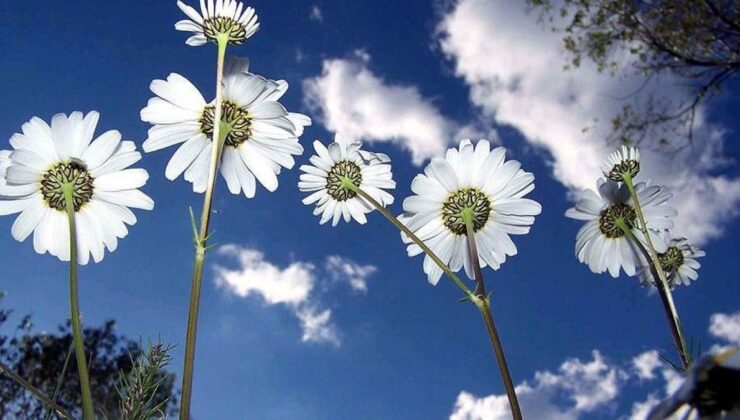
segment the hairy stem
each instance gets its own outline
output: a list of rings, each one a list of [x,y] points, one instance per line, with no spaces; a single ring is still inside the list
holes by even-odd
[[[77,273],[77,251],[76,230],[73,187],[71,184],[64,184],[62,188],[64,196],[69,227],[69,260],[70,302],[72,329],[74,344],[83,404],[83,419],[90,420],[94,419],[94,411],[92,397],[90,388],[87,361],[85,356],[83,335],[79,312],[78,286]]]
[[[630,192],[640,226],[647,245],[647,255],[651,263],[651,271],[655,280],[656,287],[658,290],[673,339],[675,345],[681,359],[682,365],[684,369],[688,369],[691,364],[691,355],[686,345],[677,309],[675,305],[666,275],[652,241],[633,182],[632,177],[628,174],[623,174],[623,179]],[[631,230],[622,228],[639,245],[640,241],[635,238]]]
[[[469,209],[465,209],[462,213],[462,218],[466,226],[466,234],[469,251],[469,256],[474,272],[476,284],[476,298],[474,302],[481,313],[483,317],[489,337],[497,362],[503,384],[506,390],[512,416],[516,420],[522,420],[521,410],[502,345],[497,329],[495,325],[490,306],[489,298],[486,294],[484,280],[479,260],[472,215]]]
[[[219,165],[223,148],[221,130],[222,103],[223,89],[223,72],[226,50],[228,43],[228,37],[219,34],[218,39],[217,74],[216,81],[216,94],[213,127],[212,150],[209,174],[208,185],[205,194],[198,235],[195,239],[196,245],[188,318],[182,386],[182,395],[179,416],[180,420],[189,420],[192,391],[195,352],[201,285],[206,251],[212,205]]]

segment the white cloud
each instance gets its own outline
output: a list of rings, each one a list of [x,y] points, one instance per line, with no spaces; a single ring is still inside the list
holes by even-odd
[[[608,417],[635,420],[644,420],[651,409],[658,403],[675,392],[684,383],[684,377],[670,365],[662,360],[657,350],[651,350],[635,355],[623,369],[620,364],[609,362],[599,351],[593,350],[593,360],[584,363],[578,359],[570,359],[561,364],[557,372],[536,372],[531,383],[525,382],[515,386],[523,414],[528,418],[537,418],[573,420],[594,417],[603,417],[605,410],[611,410]],[[458,396],[450,420],[494,420],[511,418],[506,394],[477,397],[463,390]],[[740,346],[740,312],[733,314],[716,313],[710,318],[709,333],[716,338]],[[619,404],[619,394],[634,394],[627,391],[635,387],[646,387],[653,389],[642,399],[631,403],[629,412],[621,415],[613,411]],[[697,418],[688,416],[689,407],[682,407],[670,419]],[[713,351],[722,348],[715,344]]]
[[[241,265],[238,270],[230,270],[219,266],[215,266],[217,286],[226,288],[237,296],[244,297],[254,294],[261,296],[269,305],[282,304],[298,305],[307,301],[315,282],[311,265],[298,262],[290,265],[286,268],[282,269],[264,260],[264,254],[257,250],[241,248],[235,245],[225,245],[218,250],[221,254],[236,257]]]
[[[564,362],[555,373],[546,371],[536,373],[531,385],[525,382],[516,387],[523,414],[528,418],[567,419],[577,419],[582,414],[591,412],[609,405],[619,394],[621,385],[628,376],[627,372],[617,366],[609,364],[597,350],[592,353],[593,360],[585,362],[574,358]],[[511,418],[506,395],[494,395],[483,398],[477,398],[471,394],[463,391],[458,396],[453,412],[450,416],[450,420],[494,420]],[[561,400],[564,396],[568,402],[564,407]]]
[[[321,9],[320,9],[318,5],[313,5],[312,4],[311,9],[309,16],[310,20],[316,21],[320,23],[324,21],[323,13]]]
[[[655,370],[659,371],[662,382],[662,390],[658,391],[650,392],[643,401],[634,402],[629,416],[622,418],[628,418],[631,420],[645,420],[650,410],[654,407],[661,401],[674,393],[683,383],[684,377],[667,364],[664,363],[659,366],[655,366]],[[696,419],[696,416],[688,416],[689,407],[682,407],[668,419],[671,420],[677,420]],[[642,354],[657,353],[656,351],[651,351]],[[653,374],[649,379],[658,378]]]
[[[266,260],[264,254],[257,250],[230,244],[219,247],[218,251],[220,255],[234,258],[239,264],[237,268],[233,269],[218,265],[214,266],[216,285],[234,295],[243,298],[253,295],[261,297],[268,306],[283,305],[298,319],[302,330],[302,342],[324,343],[339,346],[341,342],[338,329],[332,318],[332,311],[322,305],[316,291],[319,282],[326,286],[326,281],[322,281],[320,274],[327,276],[334,282],[347,281],[354,290],[367,291],[366,279],[378,269],[374,266],[358,264],[348,259],[336,255],[328,257],[323,272],[317,273],[317,269],[313,264],[302,262],[294,262],[286,267],[282,268]]]
[[[329,59],[324,61],[322,74],[304,81],[305,102],[314,112],[318,113],[327,129],[336,133],[336,140],[343,142],[362,140],[395,143],[410,151],[414,164],[420,164],[426,159],[444,152],[448,144],[454,140],[458,134],[480,136],[489,130],[477,129],[475,124],[460,126],[444,117],[438,108],[421,94],[415,86],[403,85],[390,83],[368,69],[370,56],[364,51],[357,51],[349,59]]]
[[[665,365],[661,359],[658,352],[653,350],[642,353],[634,358],[633,357],[632,364],[639,379],[655,379],[655,370]]]
[[[450,420],[506,420],[512,418],[506,395],[496,395],[480,398],[464,391],[458,395],[453,412],[450,416]],[[560,408],[548,398],[544,398],[534,389],[528,385],[523,384],[516,387],[516,391],[523,411],[527,418],[555,420],[577,420],[577,414]]]
[[[710,323],[709,332],[715,337],[725,341],[732,345],[740,346],[740,311],[733,314],[718,313],[711,316]]]
[[[561,71],[565,63],[560,35],[551,31],[537,19],[537,15],[527,13],[524,5],[518,2],[503,2],[491,0],[458,0],[442,18],[438,28],[438,38],[442,51],[454,62],[456,74],[464,79],[470,90],[470,99],[484,115],[503,125],[509,125],[519,130],[530,143],[550,152],[554,177],[571,189],[593,188],[600,173],[599,164],[608,152],[603,136],[609,131],[611,118],[619,111],[625,92],[637,91],[643,82],[642,78],[629,75],[614,77],[598,73],[587,60],[579,69],[568,72]],[[643,150],[645,158],[643,179],[650,177],[673,188],[676,198],[673,203],[682,214],[676,229],[696,242],[704,242],[721,234],[723,225],[736,215],[740,197],[740,180],[708,175],[720,162],[722,132],[704,121],[704,115],[700,112],[697,119],[696,146],[669,155]],[[643,92],[660,92],[665,99],[680,94],[681,87],[664,78],[643,88]]]
[[[305,342],[330,343],[338,346],[340,342],[338,335],[336,326],[330,322],[332,313],[330,309],[326,309],[319,311],[315,307],[307,306],[299,309],[296,313],[300,321],[303,332],[302,339]]]
[[[326,270],[335,281],[347,282],[353,290],[360,292],[367,292],[368,288],[367,283],[368,278],[377,271],[377,267],[370,265],[361,265],[349,259],[336,255],[332,255],[327,257],[325,265]]]

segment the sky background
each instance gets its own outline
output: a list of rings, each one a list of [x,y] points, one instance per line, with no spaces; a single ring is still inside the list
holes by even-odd
[[[496,140],[537,179],[532,197],[544,206],[529,235],[513,238],[520,252],[497,271],[485,270],[494,313],[525,414],[537,418],[639,418],[640,404],[662,398],[678,378],[657,359],[658,352],[675,358],[659,299],[633,279],[594,275],[572,255],[578,222],[563,218],[577,190],[595,185],[599,163],[605,156],[604,129],[624,93],[640,83],[633,75],[600,76],[587,65],[573,74],[560,71],[565,60],[558,36],[539,28],[536,17],[514,3],[485,0],[382,2],[253,0],[263,26],[246,44],[228,51],[251,59],[251,71],[292,84],[282,102],[289,110],[309,114],[315,122],[300,139],[307,151],[297,162],[307,163],[313,139],[364,139],[370,149],[391,155],[397,188],[393,212],[399,213],[411,181],[428,159],[467,136]],[[458,303],[459,291],[445,279],[436,288],[427,284],[420,257],[409,259],[395,229],[375,212],[367,225],[320,226],[311,208],[301,205],[297,167],[280,175],[280,188],[272,194],[259,187],[254,200],[229,194],[220,178],[212,224],[219,249],[209,255],[201,303],[193,407],[194,418],[325,419],[492,419],[509,412],[480,315],[472,305]],[[148,83],[176,71],[189,79],[209,98],[214,94],[215,47],[186,47],[187,34],[174,31],[173,24],[184,17],[173,1],[131,0],[125,3],[80,0],[27,5],[23,2],[0,3],[2,65],[0,71],[0,141],[3,146],[34,115],[49,121],[54,113],[97,110],[102,114],[97,133],[116,128],[140,146],[149,128],[138,116],[151,94]],[[687,334],[704,348],[740,342],[740,271],[735,263],[740,182],[738,166],[737,82],[700,113],[696,147],[669,155],[647,150],[642,177],[669,184],[675,194],[672,204],[681,212],[676,227],[706,249],[698,282],[674,294]],[[183,179],[168,182],[163,170],[175,149],[148,154],[139,164],[151,173],[144,191],[156,201],[154,212],[137,211],[138,221],[116,252],[80,270],[82,312],[87,326],[115,318],[119,332],[133,339],[157,338],[177,344],[173,369],[180,376],[193,254],[188,207],[200,210],[202,200]],[[67,266],[50,256],[35,255],[30,239],[20,245],[10,237],[11,216],[0,219],[0,289],[8,294],[3,304],[21,313],[31,313],[38,330],[52,330],[68,317]],[[667,76],[648,87],[678,98],[686,89]]]

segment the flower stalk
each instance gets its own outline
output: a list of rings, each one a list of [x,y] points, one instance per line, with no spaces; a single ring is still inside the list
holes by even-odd
[[[62,187],[69,227],[69,244],[70,250],[69,254],[70,303],[72,329],[74,345],[80,383],[83,405],[83,418],[86,420],[94,420],[94,409],[90,387],[87,363],[84,348],[84,344],[79,311],[78,287],[77,274],[77,248],[75,214],[74,201],[74,186],[69,183],[65,183]]]
[[[465,294],[468,299],[473,300],[476,296],[455,273],[417,236],[394,216],[394,215],[378,202],[374,198],[358,187],[348,178],[342,179],[342,187],[350,190],[356,193],[373,206],[395,226],[405,234],[427,254],[450,278]]]
[[[477,245],[475,239],[475,235],[473,215],[471,209],[467,208],[460,213],[466,227],[466,234],[469,251],[469,257],[473,268],[476,285],[475,298],[473,301],[483,317],[489,337],[499,368],[502,381],[506,391],[513,419],[518,420],[522,419],[521,410],[502,345],[492,314],[489,297],[486,293],[484,280],[478,256]]]
[[[632,198],[639,223],[639,227],[645,238],[647,247],[643,246],[623,221],[619,227],[639,246],[650,262],[650,268],[663,305],[664,311],[669,324],[674,343],[679,354],[682,366],[686,371],[690,366],[692,361],[690,352],[687,347],[677,309],[675,305],[666,275],[652,241],[633,182],[632,177],[629,173],[624,173],[623,178]]]
[[[492,316],[488,298],[486,295],[480,265],[475,262],[476,278],[477,285],[475,293],[468,288],[464,283],[426,244],[374,198],[358,187],[350,179],[344,178],[341,186],[356,193],[370,204],[384,216],[395,226],[405,234],[427,254],[453,281],[466,295],[467,299],[474,303],[483,316],[498,363],[510,403],[513,419],[518,420],[522,418],[518,401],[511,378],[496,327]],[[469,235],[472,252],[477,255],[474,237]],[[472,218],[468,217],[468,229],[472,230]]]
[[[213,129],[212,150],[207,188],[204,197],[204,201],[200,221],[200,227],[195,238],[195,256],[188,319],[183,372],[182,389],[182,395],[179,414],[180,420],[189,420],[192,390],[195,350],[202,278],[209,235],[209,227],[215,187],[225,136],[221,134],[222,129],[221,118],[222,114],[223,76],[224,64],[229,38],[227,34],[218,34],[217,39],[218,52],[217,63],[216,92]]]

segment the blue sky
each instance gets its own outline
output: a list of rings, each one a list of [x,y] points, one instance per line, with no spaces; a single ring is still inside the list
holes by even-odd
[[[616,105],[615,95],[638,82],[629,76],[613,79],[597,75],[587,67],[574,74],[562,74],[558,37],[536,29],[536,19],[515,6],[485,0],[450,2],[254,1],[263,28],[245,44],[229,52],[250,57],[252,71],[270,78],[288,80],[292,86],[282,101],[288,109],[309,114],[315,122],[300,139],[307,151],[298,163],[307,163],[312,139],[359,138],[393,158],[397,214],[422,163],[466,135],[496,139],[536,177],[536,190],[530,195],[544,206],[529,236],[514,238],[520,252],[496,272],[486,272],[496,318],[516,384],[529,383],[523,410],[568,418],[612,418],[629,415],[635,402],[662,396],[670,373],[653,363],[648,373],[638,374],[631,360],[654,350],[671,355],[670,338],[657,296],[640,287],[635,279],[592,275],[572,254],[578,223],[563,218],[574,191],[595,183],[597,165],[607,149],[598,133]],[[472,306],[458,303],[458,290],[445,280],[436,287],[427,285],[420,258],[408,259],[397,232],[378,214],[371,215],[368,225],[319,226],[296,186],[299,170],[284,171],[275,194],[259,188],[253,200],[230,195],[220,180],[213,222],[216,243],[232,245],[209,255],[202,298],[193,412],[196,418],[321,419],[346,418],[480,418],[481,410],[494,418],[496,397],[504,394],[479,315]],[[19,1],[0,4],[3,64],[0,70],[0,141],[4,142],[34,115],[49,120],[54,113],[97,110],[102,114],[98,131],[117,129],[140,145],[149,127],[138,118],[150,95],[149,83],[174,71],[185,75],[208,96],[212,96],[215,47],[189,48],[172,25],[184,17],[172,1],[131,0],[124,4],[77,0],[31,8]],[[739,270],[733,262],[739,229],[735,216],[740,194],[737,166],[737,82],[703,112],[697,134],[701,144],[688,152],[666,155],[646,151],[645,174],[674,188],[679,229],[707,249],[698,282],[674,293],[687,333],[706,348],[740,339]],[[137,212],[139,221],[113,255],[81,269],[81,302],[85,323],[94,325],[112,317],[128,337],[156,337],[183,344],[193,257],[187,206],[200,210],[201,200],[185,181],[168,182],[163,175],[171,150],[146,155],[140,164],[152,175],[144,190],[157,202],[153,212]],[[31,312],[38,328],[50,330],[68,317],[66,265],[49,256],[35,255],[30,240],[18,245],[10,236],[11,217],[0,218],[0,264],[5,267],[0,286],[7,293],[6,304],[21,313]],[[228,286],[223,273],[228,270],[239,283],[250,269],[268,279],[302,288],[293,298],[265,298],[269,285],[243,290]],[[299,318],[325,314],[325,324],[311,335]],[[665,78],[652,87],[678,98],[684,88]],[[249,255],[252,266],[244,267],[233,255]],[[544,384],[545,370],[555,376],[554,385]],[[174,353],[179,376],[182,345]]]

